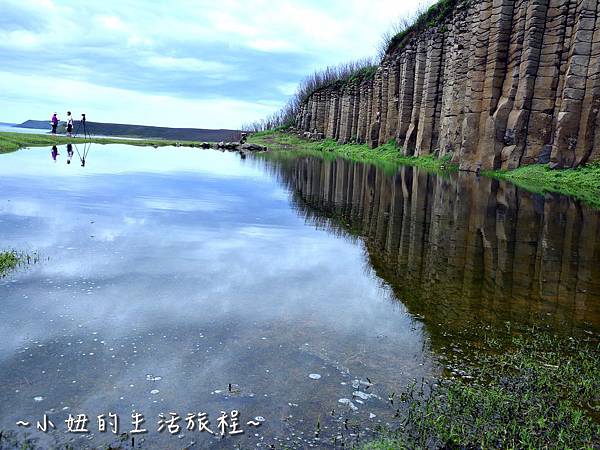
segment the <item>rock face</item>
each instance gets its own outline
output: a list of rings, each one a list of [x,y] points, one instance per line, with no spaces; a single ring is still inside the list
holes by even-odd
[[[312,94],[301,107],[296,124],[299,129],[343,142],[368,143],[373,148],[394,139],[406,155],[452,155],[452,160],[464,170],[511,168],[538,162],[550,162],[553,167],[574,167],[600,158],[600,0],[458,0],[457,5],[448,16],[434,25],[410,33],[386,54],[372,79],[349,82],[341,86],[324,88]]]

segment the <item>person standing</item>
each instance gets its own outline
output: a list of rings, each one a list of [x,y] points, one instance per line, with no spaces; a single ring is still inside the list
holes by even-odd
[[[52,131],[52,135],[56,135],[57,128],[59,121],[56,111],[52,116],[51,121]]]
[[[68,111],[67,114],[67,122],[66,127],[67,135],[70,137],[72,137],[73,127],[73,117],[70,111]]]

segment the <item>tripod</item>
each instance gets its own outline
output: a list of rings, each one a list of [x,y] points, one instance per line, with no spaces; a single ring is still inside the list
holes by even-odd
[[[80,154],[79,149],[75,143],[75,148],[78,154],[82,167],[85,167],[86,161],[89,151],[91,147],[91,133],[86,125],[86,114],[83,112],[81,120],[74,134],[74,137],[78,135],[80,128],[82,128],[85,141],[83,147],[83,152]]]
[[[85,139],[87,139],[91,138],[91,132],[89,131],[89,127],[86,127],[86,114],[82,114],[82,117],[75,132],[73,136],[77,136],[81,127],[83,130],[83,134]]]

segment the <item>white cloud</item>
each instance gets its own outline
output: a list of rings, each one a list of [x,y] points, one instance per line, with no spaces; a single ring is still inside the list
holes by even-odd
[[[297,88],[297,83],[285,83],[277,85],[277,88],[282,94],[286,96],[290,96],[296,92]]]
[[[13,31],[0,31],[0,48],[8,48],[20,51],[24,51],[41,50],[43,47],[43,40],[39,35],[26,30],[15,30]]]
[[[311,71],[333,64],[374,55],[381,36],[398,18],[414,11],[422,1],[372,0],[331,0],[327,2],[288,0],[273,1],[261,0],[184,0],[149,2],[138,0],[71,3],[42,0],[29,1],[5,0],[0,25],[0,58],[3,62],[1,78],[4,92],[0,92],[0,120],[15,121],[46,116],[30,107],[35,104],[41,110],[55,109],[54,105],[87,104],[86,108],[111,121],[116,117],[128,123],[186,123],[205,127],[214,126],[238,127],[240,122],[260,118],[285,103],[299,81]],[[28,74],[39,69],[34,79]],[[424,5],[434,0],[423,0]]]
[[[295,47],[290,43],[284,40],[268,39],[256,39],[256,40],[247,41],[247,45],[252,48],[262,51],[270,52],[293,51]]]
[[[119,17],[111,15],[101,15],[96,17],[96,19],[100,25],[110,30],[123,31],[127,31],[128,29],[127,25],[122,21]]]
[[[231,98],[188,99],[100,86],[84,82],[33,75],[26,76],[0,72],[0,85],[5,86],[0,94],[0,103],[4,104],[7,96],[13,105],[13,112],[18,117],[32,117],[43,118],[55,111],[73,110],[77,113],[86,111],[89,120],[101,122],[146,124],[160,126],[204,128],[239,128],[241,124],[272,113],[278,109],[277,103],[258,100],[254,102],[242,101]],[[20,110],[20,98],[24,99],[34,97],[46,108],[32,111],[30,104],[26,104],[24,109]]]
[[[151,56],[144,61],[149,65],[157,67],[180,71],[205,72],[209,73],[220,72],[234,69],[230,66],[216,61],[207,61],[196,58],[185,57],[183,58],[179,58],[167,56]]]

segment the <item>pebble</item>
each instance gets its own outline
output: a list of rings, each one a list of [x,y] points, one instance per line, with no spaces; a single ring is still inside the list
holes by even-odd
[[[354,391],[353,394],[353,396],[360,398],[360,399],[365,400],[369,399],[372,396],[369,394],[367,394],[361,391]]]

